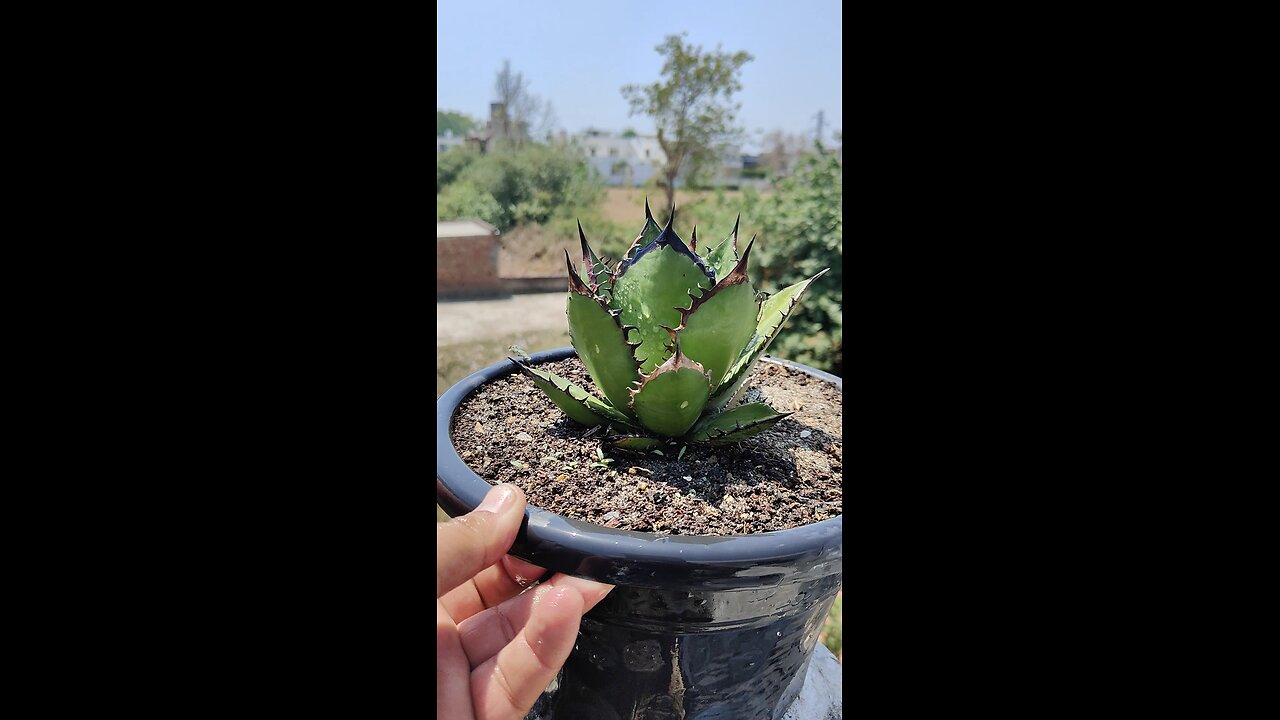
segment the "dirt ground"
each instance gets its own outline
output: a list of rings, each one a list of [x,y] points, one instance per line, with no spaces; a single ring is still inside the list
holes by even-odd
[[[576,264],[582,254],[576,232],[557,234],[548,228],[533,225],[514,228],[502,235],[499,262],[499,275],[503,277],[542,277],[562,275],[565,271],[564,250],[568,251]],[[666,220],[665,199],[661,190],[648,190],[641,188],[615,188],[608,188],[601,206],[602,215],[607,220],[621,224],[629,230],[628,236],[615,238],[617,245],[612,251],[600,236],[600,229],[591,227],[590,223],[584,228],[589,240],[597,251],[612,258],[628,246],[644,223],[643,207],[647,196],[660,224]],[[712,191],[695,191],[679,190],[676,196],[677,206],[687,207],[697,200],[714,195]],[[731,200],[741,195],[740,191],[728,191],[725,196]]]
[[[437,377],[437,397],[458,381],[475,371],[506,360],[509,345],[517,345],[529,353],[570,346],[565,312],[566,292],[519,294],[500,299],[465,301],[437,302],[436,327]]]
[[[504,337],[514,333],[531,333],[549,330],[562,330],[567,327],[566,310],[566,291],[520,294],[501,299],[437,302],[436,322],[436,345]]]
[[[609,187],[606,192],[606,196],[602,206],[602,212],[605,218],[612,221],[636,225],[637,229],[644,225],[643,209],[646,197],[655,213],[655,217],[660,217],[659,223],[665,222],[667,214],[665,194],[659,189]],[[713,190],[690,190],[678,189],[675,196],[677,208],[716,195]],[[742,191],[730,190],[725,192],[725,197],[731,200],[742,195]],[[768,195],[767,191],[761,195]]]

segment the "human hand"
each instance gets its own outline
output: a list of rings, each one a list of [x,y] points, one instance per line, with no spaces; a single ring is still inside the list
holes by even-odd
[[[437,526],[437,717],[467,720],[521,720],[566,660],[575,643],[581,616],[606,596],[613,587],[558,573],[529,592],[522,592],[547,570],[505,554],[514,541],[526,506],[525,494],[512,484],[495,486],[475,511]]]

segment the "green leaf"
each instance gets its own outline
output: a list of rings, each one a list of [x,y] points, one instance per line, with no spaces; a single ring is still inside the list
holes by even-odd
[[[662,444],[661,440],[655,438],[640,436],[628,436],[619,439],[611,443],[614,447],[627,450],[640,451],[652,449],[658,447]]]
[[[708,417],[699,422],[686,438],[691,442],[718,445],[730,444],[765,431],[792,413],[779,413],[764,403],[749,403],[717,415]]]
[[[675,437],[684,433],[696,423],[710,394],[710,382],[703,367],[682,354],[677,340],[675,354],[665,363],[643,379],[639,389],[632,392],[632,405],[637,417],[644,428],[660,436]]]
[[[619,264],[619,273],[614,279],[613,302],[620,310],[620,319],[624,325],[633,328],[630,339],[640,342],[634,356],[641,361],[640,372],[647,374],[672,355],[667,348],[668,335],[664,327],[676,328],[681,322],[681,309],[690,305],[690,296],[698,297],[713,284],[704,269],[674,232],[669,224],[654,242],[640,249],[633,259]]]
[[[761,306],[755,331],[743,352],[731,367],[708,404],[709,410],[714,413],[722,412],[734,399],[742,388],[758,360],[779,332],[787,317],[811,284],[829,271],[823,270],[807,280],[792,285],[769,297]]]
[[[579,386],[551,372],[529,367],[509,358],[524,374],[532,379],[536,386],[544,392],[553,403],[573,419],[581,424],[591,427],[607,422],[634,426],[636,422]]]
[[[612,270],[603,259],[596,261],[595,270],[599,284],[597,288],[597,294],[603,298],[606,302],[611,302],[612,294]]]
[[[742,423],[748,424],[785,414],[781,414],[765,403],[756,402],[742,405],[729,411],[716,415],[709,415],[701,418],[689,432],[686,437],[704,439],[708,431],[731,429]]]
[[[735,221],[734,227],[729,237],[705,253],[704,257],[708,265],[713,267],[716,278],[724,278],[738,262],[738,257],[736,249],[736,244],[740,214]]]
[[[716,390],[732,365],[740,355],[756,330],[756,320],[759,308],[755,300],[755,291],[747,278],[746,271],[751,248],[749,244],[734,269],[702,297],[693,301],[689,309],[682,312],[682,326],[680,336],[683,350],[688,357],[701,363],[707,370],[712,380],[712,392]]]
[[[616,319],[598,300],[572,291],[568,296],[567,311],[571,341],[585,367],[599,389],[615,409],[626,409],[630,400],[629,390],[640,377],[637,371],[638,363],[634,357],[632,347],[626,343],[624,331]]]

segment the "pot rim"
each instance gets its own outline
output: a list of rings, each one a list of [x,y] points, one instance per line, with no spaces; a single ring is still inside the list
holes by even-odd
[[[700,580],[726,582],[734,587],[777,583],[785,576],[813,576],[841,572],[843,514],[817,523],[779,531],[723,536],[662,536],[649,532],[615,529],[568,518],[528,503],[524,521],[511,554],[547,568],[616,584],[621,580],[631,580],[623,566],[651,570],[650,576],[696,565]],[[493,486],[475,473],[460,457],[452,442],[452,417],[463,400],[480,386],[515,372],[513,363],[504,362],[481,369],[456,383],[437,400],[436,430],[437,502],[455,515],[472,511]],[[843,388],[841,378],[795,362],[764,356],[761,361],[784,365]],[[575,348],[565,347],[531,354],[529,365],[561,360],[576,355]]]

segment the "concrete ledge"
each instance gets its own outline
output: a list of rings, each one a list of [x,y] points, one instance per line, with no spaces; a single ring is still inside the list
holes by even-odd
[[[842,716],[842,666],[834,655],[823,644],[818,643],[810,659],[805,678],[804,685],[799,695],[782,716],[780,720],[840,720]]]
[[[447,287],[443,288],[437,285],[437,301],[492,299],[507,297],[510,293],[503,285],[476,287]]]
[[[437,283],[437,300],[502,298],[515,294],[561,292],[567,291],[567,278],[563,275],[548,277],[498,278],[497,285],[479,286],[462,286],[442,287]]]
[[[500,278],[501,282],[505,290],[510,293],[531,293],[567,291],[568,282],[565,275],[556,275],[558,276],[546,277]]]

